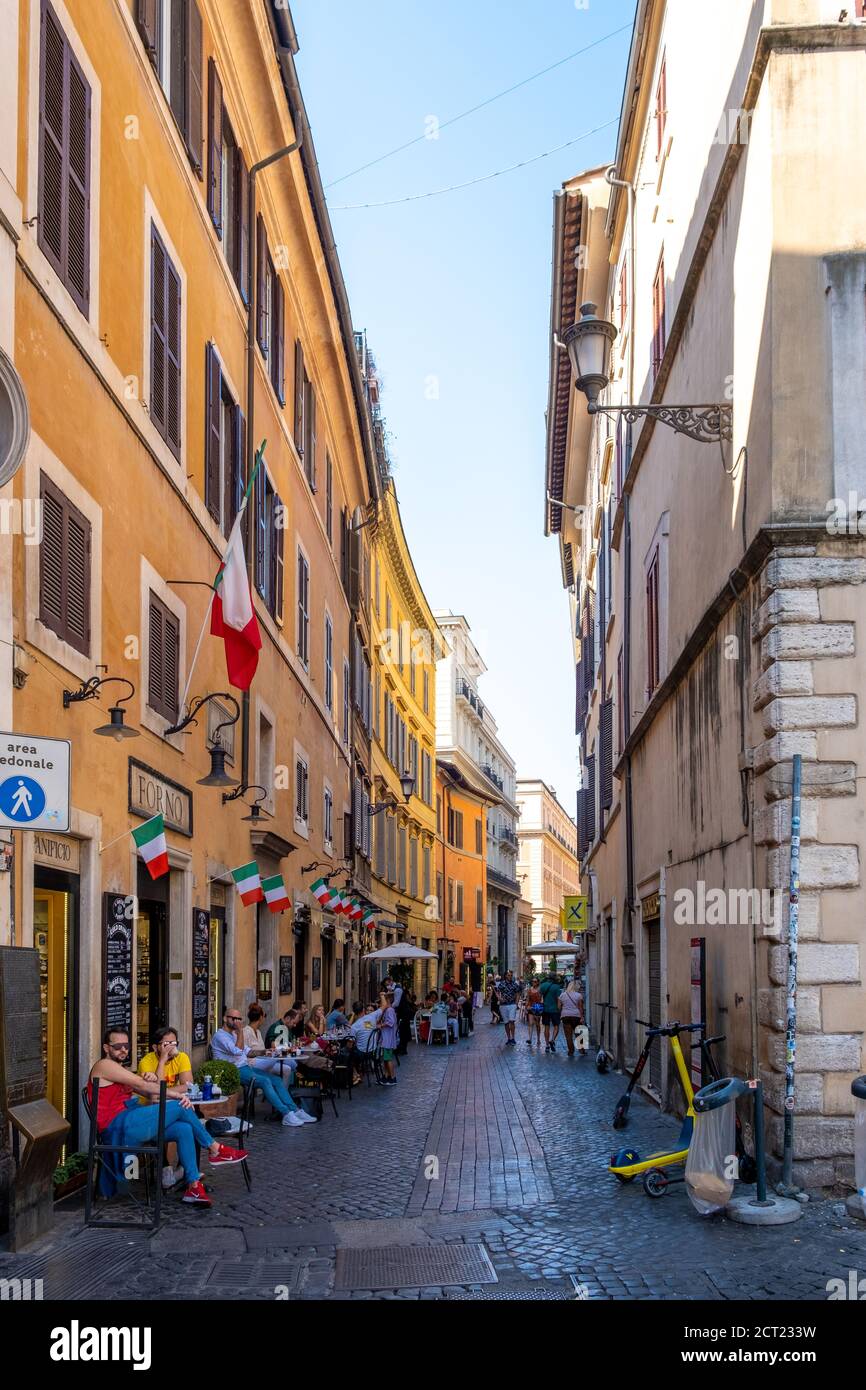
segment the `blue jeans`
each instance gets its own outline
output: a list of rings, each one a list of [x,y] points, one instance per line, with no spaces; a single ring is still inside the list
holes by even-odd
[[[165,1140],[176,1144],[187,1183],[196,1182],[202,1176],[196,1158],[196,1143],[207,1151],[215,1141],[193,1110],[183,1109],[178,1101],[170,1100],[166,1102],[165,1119]],[[111,1144],[137,1146],[155,1139],[158,1128],[159,1108],[157,1104],[141,1105],[137,1098],[130,1100],[102,1134],[102,1141]],[[123,1177],[122,1154],[105,1155],[106,1161],[103,1165],[101,1186],[105,1196],[113,1195],[115,1183]]]
[[[298,1109],[281,1079],[251,1067],[244,1065],[239,1068],[240,1079],[245,1084],[253,1084],[261,1090],[265,1098],[281,1115]]]

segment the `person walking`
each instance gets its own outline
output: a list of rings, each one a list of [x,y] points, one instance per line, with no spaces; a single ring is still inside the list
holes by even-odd
[[[497,990],[499,983],[499,977],[495,976],[491,981],[489,988],[489,1005],[491,1012],[490,1024],[495,1024],[503,1022]]]
[[[583,1024],[583,996],[580,991],[579,984],[576,979],[560,993],[558,1002],[562,1027],[567,1047],[567,1056],[575,1056],[574,1037],[575,1028]],[[587,1049],[581,1047],[582,1056]]]
[[[555,973],[551,970],[540,987],[543,1008],[541,1019],[544,1030],[546,1053],[556,1052],[556,1041],[559,1033],[560,1025],[559,999],[562,992],[562,988]]]
[[[375,1025],[380,1034],[382,1046],[382,1059],[385,1076],[382,1084],[388,1086],[397,1085],[395,1056],[398,1040],[398,1025],[397,1016],[393,1006],[393,995],[389,992],[381,991],[379,998],[380,1015]]]
[[[408,1052],[408,1045],[411,1038],[411,1024],[416,1011],[416,1003],[414,995],[408,991],[401,991],[401,998],[395,1002],[395,1010],[398,1026],[398,1043],[396,1050],[397,1056],[406,1056]]]
[[[513,972],[508,970],[504,978],[500,980],[497,991],[502,1019],[505,1025],[506,1040],[505,1046],[516,1046],[515,1033],[517,1005],[521,990],[521,984],[514,979]]]
[[[541,1045],[541,1018],[543,1007],[543,1001],[538,978],[533,976],[526,994],[526,1019],[528,1027],[527,1045],[532,1046],[534,1036],[537,1047]]]

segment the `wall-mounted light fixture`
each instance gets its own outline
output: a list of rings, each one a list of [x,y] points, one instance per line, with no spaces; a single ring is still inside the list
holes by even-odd
[[[117,704],[109,709],[110,723],[101,725],[92,731],[97,735],[113,738],[117,741],[140,736],[139,731],[126,726],[124,722],[125,711],[123,707],[135,693],[135,685],[125,678],[107,676],[103,677],[94,676],[82,682],[78,690],[72,691],[64,689],[62,695],[64,709],[68,709],[71,704],[96,698],[101,687],[109,683],[122,683],[129,687],[129,695],[119,698]]]
[[[196,716],[210,700],[229,700],[236,710],[234,716],[219,723],[213,731],[213,741],[208,750],[211,761],[211,768],[208,775],[197,780],[197,785],[226,787],[238,785],[238,780],[229,776],[225,770],[226,751],[218,741],[218,736],[222,728],[231,726],[237,723],[240,717],[240,708],[234,697],[228,691],[208,694],[195,700],[185,718],[164,731],[166,736],[183,731],[192,724],[198,723]]]

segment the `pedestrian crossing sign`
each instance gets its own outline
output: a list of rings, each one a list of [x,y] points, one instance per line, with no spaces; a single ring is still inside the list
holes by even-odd
[[[566,896],[563,901],[563,926],[565,931],[585,931],[587,927],[587,896]]]

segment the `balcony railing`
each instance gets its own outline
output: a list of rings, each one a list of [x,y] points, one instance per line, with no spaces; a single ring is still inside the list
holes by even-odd
[[[520,885],[516,879],[512,879],[494,869],[487,866],[487,877],[488,883],[505,890],[518,896],[521,894]]]
[[[504,786],[503,779],[499,777],[489,765],[485,764],[481,769],[486,777],[500,790],[502,790]]]

